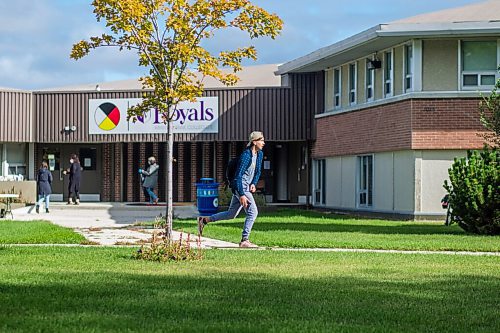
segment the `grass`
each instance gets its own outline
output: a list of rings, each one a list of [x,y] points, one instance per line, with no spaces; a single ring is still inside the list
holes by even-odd
[[[336,215],[318,212],[292,209],[284,209],[277,212],[260,214],[256,221],[250,239],[255,243],[261,246],[277,247],[320,248],[352,248],[375,249],[420,250],[485,251],[500,252],[500,237],[469,235],[456,225],[444,226],[442,222],[421,222],[377,220]],[[220,221],[209,225],[205,228],[203,236],[234,242],[240,241],[244,218],[244,213],[240,213],[240,218],[227,221]],[[174,222],[174,229],[196,233],[196,220],[179,220]]]
[[[58,226],[46,221],[22,221],[0,220],[0,244],[78,244],[86,240],[82,235],[73,232],[71,229]]]
[[[500,257],[474,257],[470,256],[340,253],[210,250],[203,261],[161,264],[130,259],[131,249],[121,248],[0,247],[0,331],[33,332],[103,332],[124,331],[157,332],[456,332],[500,332],[498,309],[500,302]]]

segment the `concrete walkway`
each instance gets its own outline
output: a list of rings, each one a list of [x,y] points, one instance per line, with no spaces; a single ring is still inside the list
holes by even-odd
[[[150,222],[160,215],[165,215],[165,206],[150,206],[139,204],[113,203],[82,203],[78,205],[67,205],[63,203],[51,203],[50,212],[46,214],[43,205],[37,215],[34,206],[20,208],[13,211],[14,219],[27,221],[36,220],[47,220],[57,225],[70,228],[84,236],[90,244],[101,245],[138,245],[151,241],[154,229],[140,226],[140,222]],[[198,212],[194,205],[174,205],[174,217],[182,219],[195,219]],[[201,247],[206,248],[237,248],[238,244],[201,237]],[[178,240],[181,236],[181,232],[173,231],[173,239]],[[196,246],[196,235],[192,235],[192,245]],[[188,236],[183,233],[183,240]]]

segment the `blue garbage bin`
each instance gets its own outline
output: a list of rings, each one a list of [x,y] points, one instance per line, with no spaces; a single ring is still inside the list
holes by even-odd
[[[218,191],[219,183],[216,183],[213,178],[201,178],[200,183],[196,183],[197,191],[197,205],[200,216],[208,216],[217,213],[218,207],[218,198],[219,194]]]

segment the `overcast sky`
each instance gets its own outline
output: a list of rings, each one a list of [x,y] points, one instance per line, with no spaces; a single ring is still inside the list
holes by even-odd
[[[0,87],[6,87],[24,89],[35,89],[127,79],[139,77],[144,71],[138,67],[135,54],[120,52],[116,49],[97,50],[79,61],[75,61],[69,58],[72,45],[80,40],[103,33],[105,24],[96,22],[91,5],[92,0],[0,0]],[[254,2],[269,11],[277,13],[284,20],[284,31],[276,40],[264,39],[251,42],[257,47],[259,58],[257,62],[246,62],[245,65],[260,64],[284,63],[336,42],[380,23],[385,23],[419,14],[484,1],[480,0],[333,0],[254,0]],[[231,48],[248,45],[248,41],[235,31],[227,31],[204,45],[211,50],[218,50],[221,46]]]

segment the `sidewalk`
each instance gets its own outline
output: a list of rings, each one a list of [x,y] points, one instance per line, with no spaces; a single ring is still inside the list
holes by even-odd
[[[112,203],[83,203],[79,205],[67,205],[63,203],[50,203],[50,213],[46,213],[43,205],[40,210],[40,214],[36,213],[34,205],[13,210],[14,219],[27,221],[36,220],[47,220],[57,225],[70,228],[84,236],[90,244],[103,245],[138,245],[149,241],[152,237],[153,229],[133,225],[142,222],[151,222],[160,214],[165,215],[166,206],[149,206],[140,204]],[[174,217],[182,219],[195,219],[198,213],[195,205],[184,205],[174,205]],[[201,237],[201,244],[202,248],[229,248],[238,247],[238,244]],[[173,239],[178,241],[181,233],[173,230]],[[193,242],[193,246],[196,245],[196,235],[191,235]],[[184,232],[183,239],[188,236]]]

